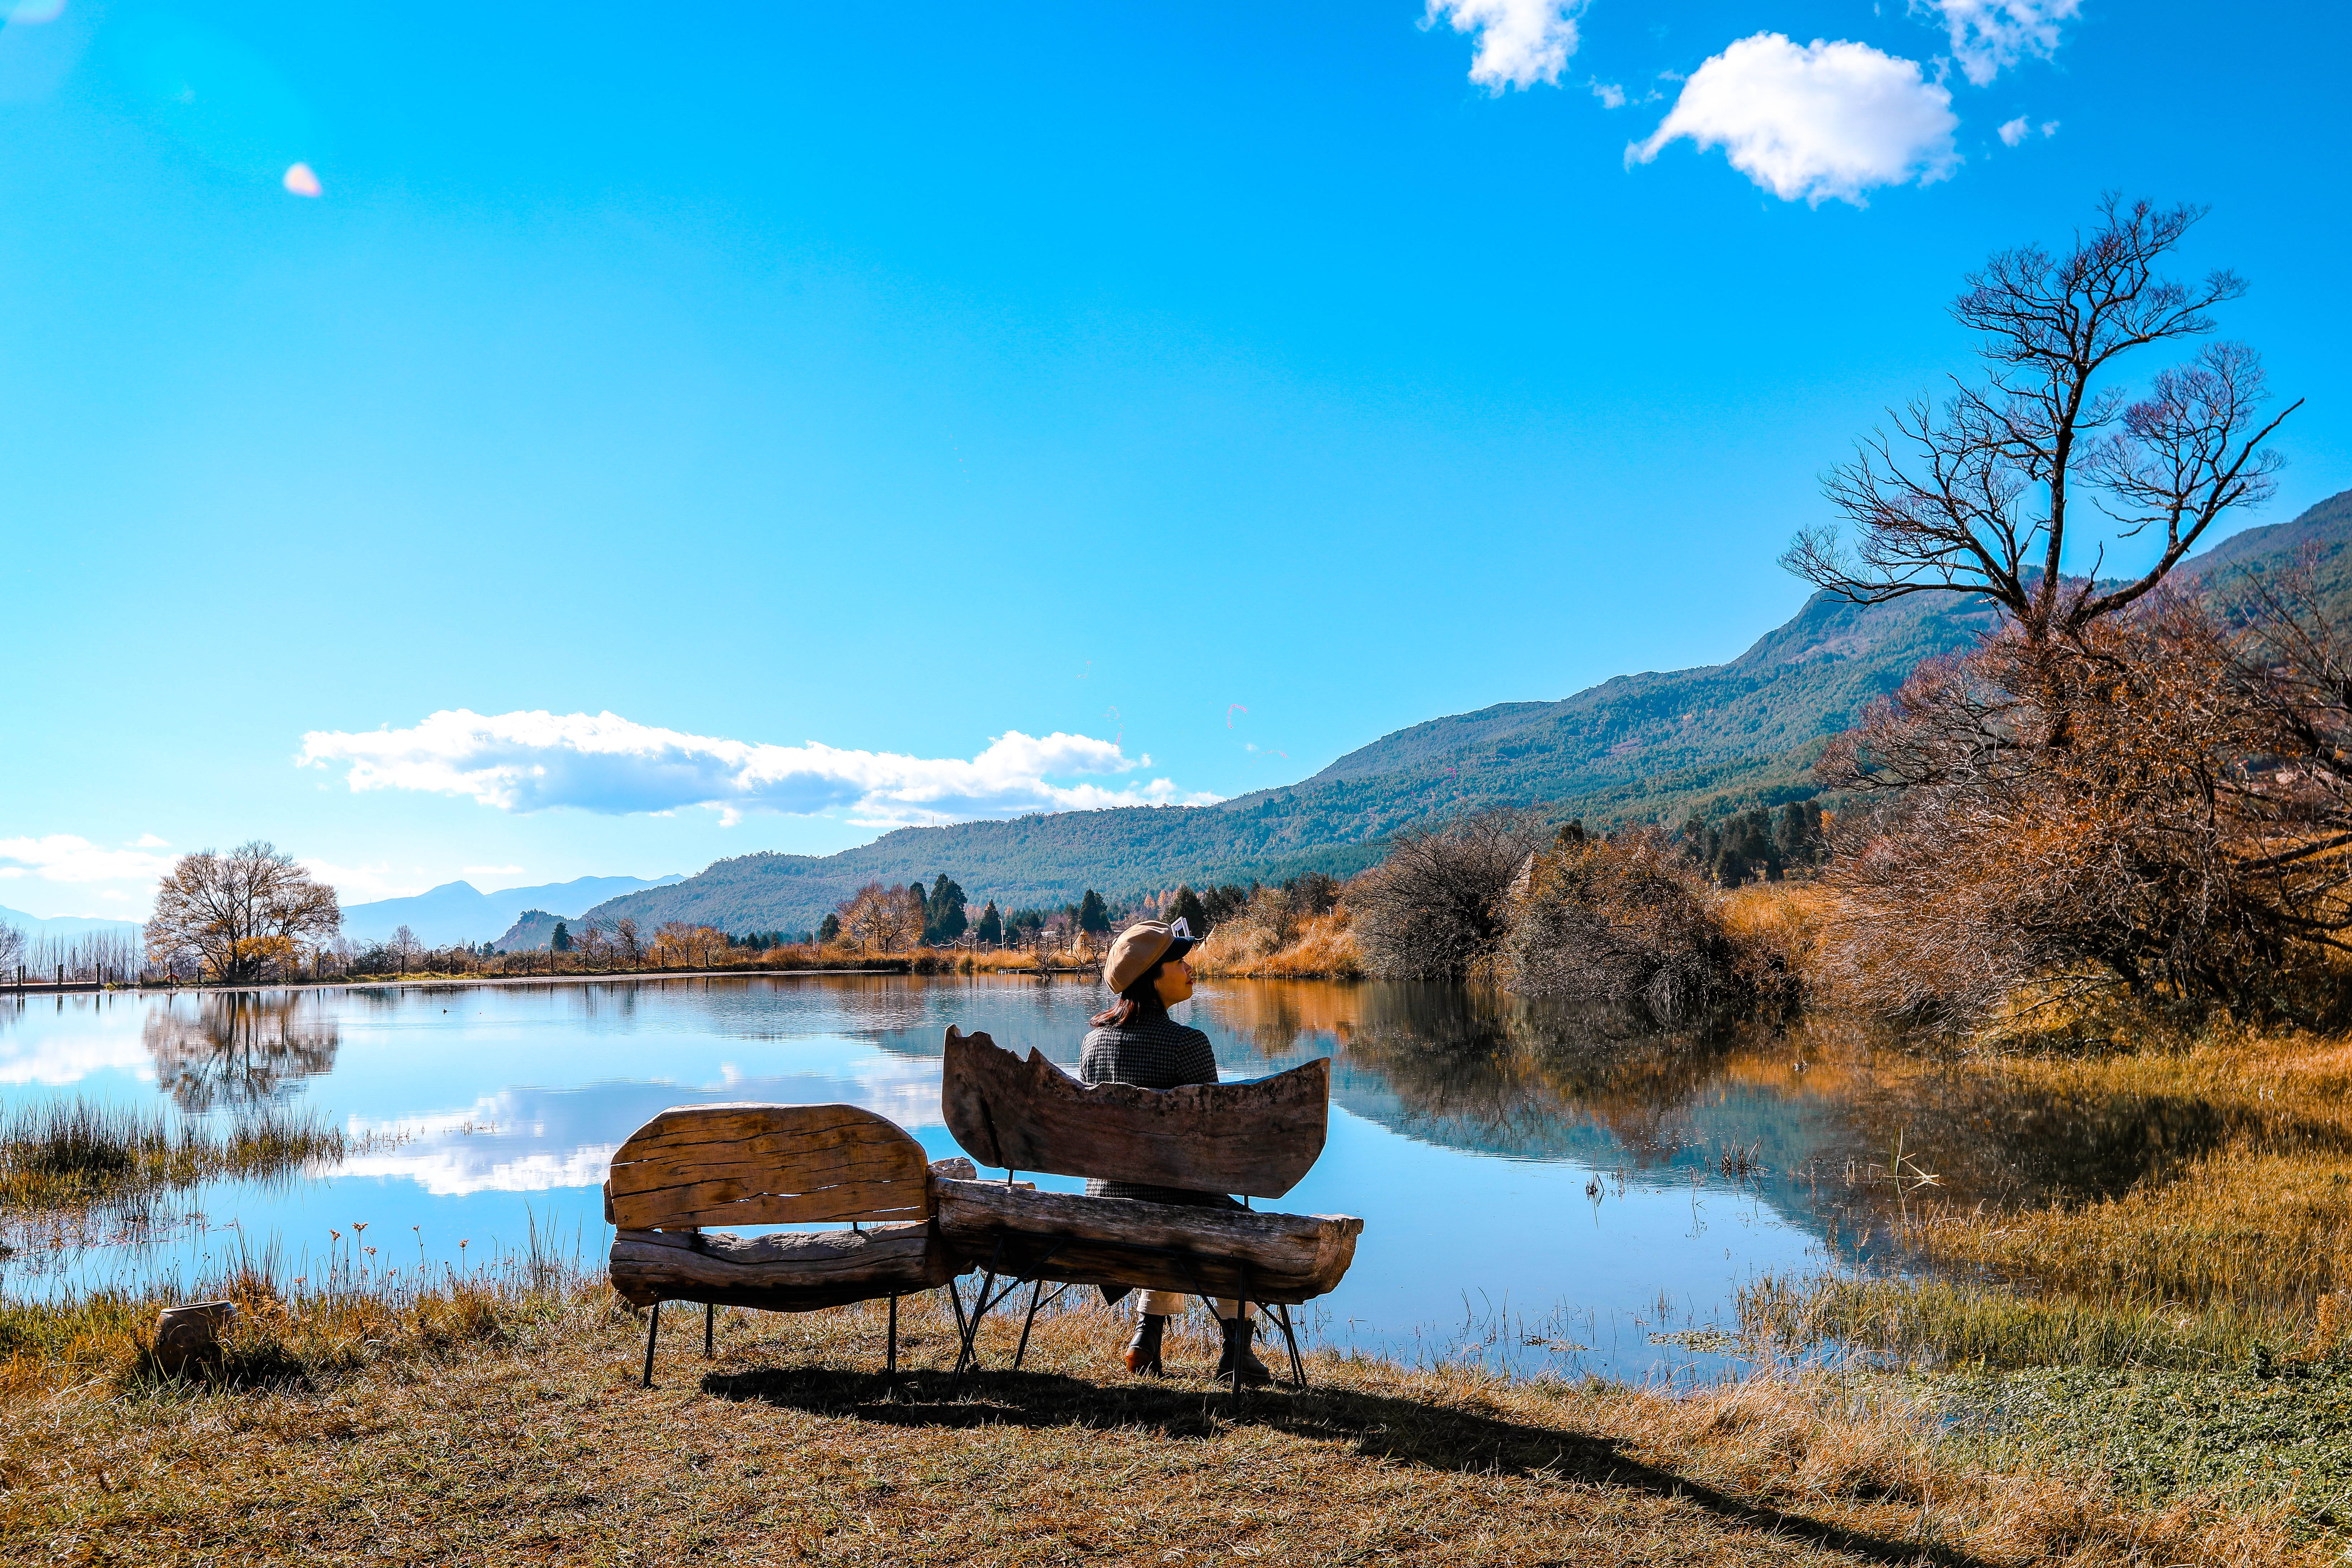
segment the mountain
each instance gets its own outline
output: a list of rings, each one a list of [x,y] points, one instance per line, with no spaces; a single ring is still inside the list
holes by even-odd
[[[629,893],[586,910],[584,918],[634,917],[645,930],[675,919],[736,931],[809,928],[868,879],[901,885],[945,871],[963,886],[973,907],[992,897],[1004,908],[1059,905],[1090,887],[1114,896],[1178,884],[1277,879],[1309,868],[1345,876],[1378,860],[1389,835],[1468,809],[1538,804],[1602,826],[1804,797],[1815,793],[1809,769],[1826,738],[1851,725],[1871,700],[1892,691],[1921,659],[1966,647],[1994,621],[1983,601],[1925,594],[1867,608],[1816,593],[1794,616],[1726,665],[1619,677],[1557,701],[1512,701],[1405,728],[1348,754],[1303,782],[1202,807],[1136,807],[897,830],[867,845],[823,858],[762,852],[719,861],[676,885]],[[2314,552],[2322,585],[2352,603],[2352,490],[2284,523],[2244,531],[2181,566],[2186,581],[2224,585],[2234,571]]]
[[[116,936],[134,940],[141,938],[143,927],[138,922],[90,917],[37,917],[0,906],[0,923],[20,931],[28,942],[45,939],[70,943],[92,935]]]
[[[580,917],[554,914],[543,910],[532,909],[524,911],[494,942],[496,951],[502,953],[547,950],[551,946],[554,927],[564,922],[574,933],[581,929]]]
[[[685,877],[674,874],[655,879],[621,876],[580,878],[568,882],[481,892],[464,880],[440,885],[422,894],[346,906],[343,910],[343,933],[353,942],[388,940],[399,926],[406,924],[420,942],[434,947],[486,941],[512,925],[527,909],[581,910],[630,892],[681,882]]]

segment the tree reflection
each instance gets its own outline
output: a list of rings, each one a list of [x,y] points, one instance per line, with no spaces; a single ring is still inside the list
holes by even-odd
[[[155,1065],[159,1084],[183,1110],[193,1112],[257,1104],[283,1098],[299,1079],[332,1069],[339,1047],[339,1031],[332,1016],[318,1006],[300,1008],[298,997],[228,992],[197,997],[192,1011],[178,1002],[151,1010],[144,1023],[143,1042]]]

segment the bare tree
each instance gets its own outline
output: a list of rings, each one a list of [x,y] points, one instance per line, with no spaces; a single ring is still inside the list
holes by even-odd
[[[387,945],[395,956],[399,973],[404,974],[417,968],[424,946],[409,926],[403,924],[396,929]]]
[[[1838,897],[1822,952],[1842,991],[1877,1011],[1979,1017],[2027,984],[2049,996],[2117,987],[2137,997],[2225,1004],[2243,1016],[2328,1021],[2352,1005],[2339,977],[2352,956],[2352,629],[2301,569],[2245,581],[2228,605],[2166,596],[2037,653],[2014,627],[1971,653],[1927,664],[1823,755],[1819,776],[1861,795],[1864,808],[1840,813],[1826,884]],[[2068,743],[2047,739],[2063,721]]]
[[[838,910],[843,940],[868,953],[906,952],[919,942],[922,932],[922,908],[904,889],[870,881]]]
[[[622,961],[626,964],[635,965],[643,961],[645,950],[636,921],[632,917],[622,917],[615,921],[613,932],[613,942]]]
[[[264,841],[250,841],[226,855],[208,850],[183,857],[159,885],[155,912],[144,931],[149,955],[160,963],[192,956],[214,980],[236,984],[290,970],[299,963],[299,943],[327,941],[340,929],[341,917],[334,889],[313,880],[295,860]]]
[[[1981,334],[1989,374],[1979,384],[1960,382],[1938,408],[1926,395],[1895,411],[1823,485],[1842,521],[1800,531],[1781,564],[1832,594],[1868,605],[1926,591],[1981,595],[2001,606],[2032,643],[2069,635],[2145,597],[2225,512],[2268,499],[2281,456],[2263,444],[2301,401],[2264,421],[2260,411],[2268,398],[2258,354],[2241,343],[2218,342],[2155,378],[2151,395],[2137,401],[2105,379],[2117,358],[2143,346],[2211,333],[2210,309],[2242,296],[2247,285],[2236,273],[2218,269],[2192,286],[2159,275],[2158,268],[2206,209],[2126,205],[2111,193],[2101,200],[2099,224],[2062,257],[2032,244],[1993,255],[1951,307],[1961,324]],[[2062,575],[2070,527],[2090,531],[2070,513],[2081,491],[2108,516],[2119,540],[2161,529],[2165,547],[2147,571],[2124,584],[2101,585],[2105,544],[2072,580]]]
[[[19,929],[0,921],[0,968],[13,969],[21,960],[25,951],[25,933]]]

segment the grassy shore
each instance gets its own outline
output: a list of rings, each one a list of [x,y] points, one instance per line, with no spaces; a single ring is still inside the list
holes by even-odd
[[[1173,1338],[1170,1382],[1130,1379],[1115,1367],[1121,1320],[1093,1303],[1042,1320],[1024,1372],[1006,1371],[1017,1323],[990,1326],[985,1370],[952,1398],[946,1384],[954,1336],[936,1297],[907,1304],[897,1397],[882,1386],[879,1306],[800,1316],[722,1313],[715,1360],[702,1361],[700,1313],[669,1314],[650,1392],[635,1386],[644,1324],[589,1281],[444,1283],[428,1290],[287,1298],[251,1277],[224,1362],[195,1380],[156,1378],[138,1340],[153,1303],[101,1297],[65,1310],[0,1311],[0,1560],[186,1563],[400,1560],[913,1563],[1173,1563],[1212,1558],[1279,1563],[2280,1563],[2310,1559],[2280,1507],[2231,1507],[2218,1491],[2139,1506],[2056,1445],[1992,1449],[1947,1432],[1933,1402],[1884,1380],[1776,1377],[1679,1399],[1622,1387],[1517,1382],[1318,1352],[1310,1390],[1253,1393],[1238,1415],[1202,1380],[1214,1348],[1201,1324]]]

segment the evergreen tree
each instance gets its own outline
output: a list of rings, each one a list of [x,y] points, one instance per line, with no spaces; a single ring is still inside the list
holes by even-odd
[[[965,931],[968,926],[965,896],[961,887],[941,871],[927,896],[925,906],[925,942],[935,945],[952,942]]]
[[[572,941],[566,924],[559,921],[554,929],[551,939],[552,951],[560,952],[569,952],[572,949]]]
[[[1080,904],[1075,912],[1076,925],[1080,931],[1092,934],[1108,934],[1111,929],[1110,917],[1107,907],[1097,892],[1089,888],[1086,892]]]
[[[821,923],[817,935],[820,942],[829,943],[838,940],[842,927],[838,912],[827,912]]]
[[[1004,936],[1003,923],[998,908],[992,899],[985,903],[974,931],[977,940],[992,946],[1001,942]]]
[[[1196,937],[1205,935],[1210,927],[1207,911],[1201,899],[1188,885],[1180,886],[1172,904],[1166,912],[1171,922],[1180,920],[1184,921]]]

